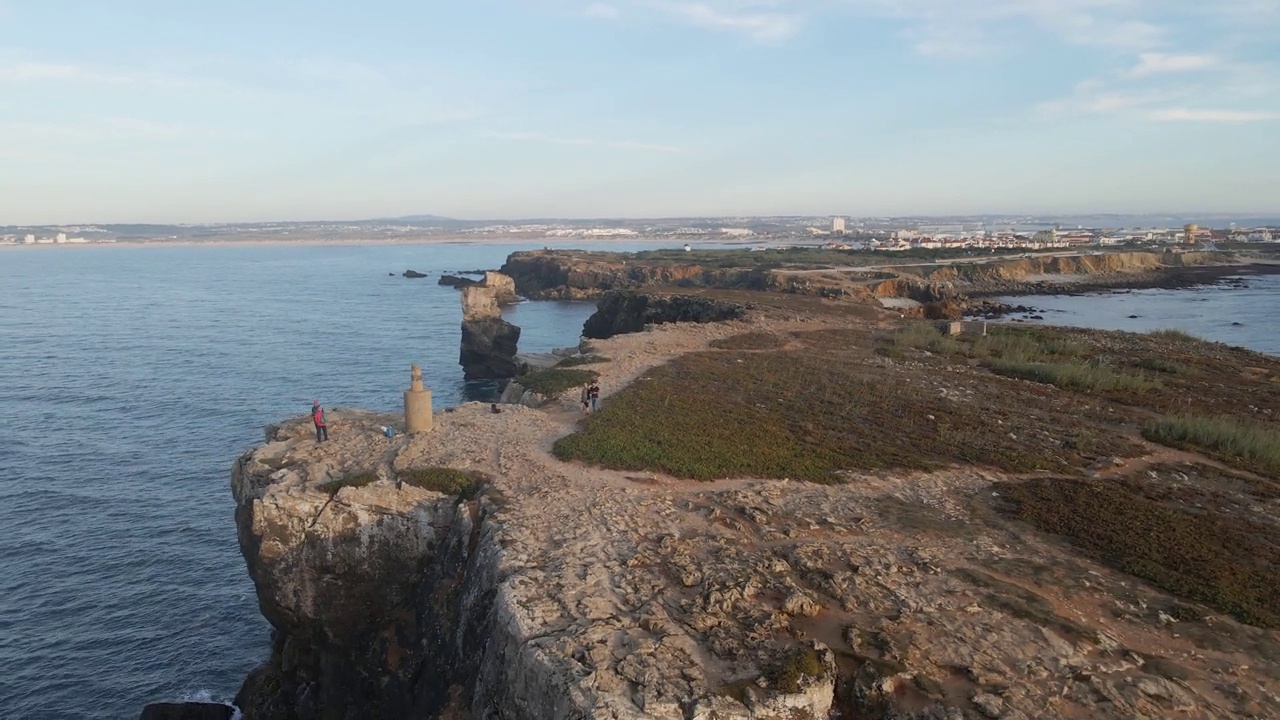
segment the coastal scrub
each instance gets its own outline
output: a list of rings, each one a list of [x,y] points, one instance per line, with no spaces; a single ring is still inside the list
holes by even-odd
[[[336,495],[338,491],[344,487],[364,487],[378,480],[378,475],[372,471],[361,471],[346,475],[340,478],[331,479],[320,484],[317,489],[331,496]]]
[[[1148,440],[1179,449],[1203,451],[1240,468],[1280,477],[1280,431],[1270,425],[1243,422],[1226,416],[1206,417],[1184,415],[1163,418],[1145,427],[1142,433]]]
[[[444,467],[429,467],[409,470],[400,475],[399,479],[402,483],[423,489],[457,496],[463,499],[473,497],[488,478],[484,473]]]
[[[597,372],[589,370],[554,367],[533,372],[518,377],[514,380],[527,390],[549,397],[555,396],[573,388],[578,387],[596,380],[599,376]]]
[[[1280,531],[1274,524],[1260,522],[1215,508],[1210,500],[1218,493],[1203,493],[1182,504],[1157,493],[1142,481],[1040,478],[1020,483],[997,482],[992,488],[1009,504],[1008,514],[1043,531],[1068,538],[1080,551],[1114,568],[1145,579],[1181,597],[1203,602],[1250,624],[1270,628],[1280,628]]]

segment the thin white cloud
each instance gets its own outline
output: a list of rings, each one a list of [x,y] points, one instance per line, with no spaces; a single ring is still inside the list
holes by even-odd
[[[213,128],[185,124],[160,122],[138,118],[122,117],[104,117],[74,123],[68,122],[47,123],[37,122],[0,122],[0,135],[11,141],[38,141],[61,144],[90,144],[110,140],[133,140],[166,142],[189,139],[209,139],[227,136],[224,132]]]
[[[1129,0],[987,0],[968,2],[953,0],[843,0],[849,6],[900,18],[910,25],[904,32],[918,54],[933,57],[966,57],[990,52],[1008,40],[1026,36],[1025,30],[1017,25],[1029,23],[1063,42],[1079,45],[1146,49],[1161,45],[1165,40],[1165,30],[1137,14],[1138,4]]]
[[[614,149],[637,150],[667,153],[682,153],[683,149],[675,146],[626,140],[600,140],[594,139],[554,136],[538,132],[502,132],[500,133],[490,133],[489,137],[506,140],[527,141],[569,146],[590,147],[602,147]]]
[[[686,24],[710,30],[731,32],[742,35],[762,44],[775,44],[786,40],[797,34],[802,26],[804,15],[798,12],[778,12],[771,8],[783,6],[786,2],[765,0],[761,2],[733,2],[729,3],[657,1],[646,4],[672,18]]]
[[[1211,109],[1178,108],[1169,108],[1150,112],[1147,117],[1152,121],[1163,122],[1198,122],[1221,123],[1244,123],[1280,120],[1280,113],[1274,112]]]
[[[1142,78],[1156,75],[1197,71],[1211,69],[1219,66],[1222,62],[1216,56],[1203,54],[1170,54],[1154,53],[1140,53],[1138,64],[1127,73],[1128,77],[1135,78]]]
[[[602,3],[593,3],[584,10],[583,14],[588,17],[609,20],[618,19],[621,15],[621,11],[615,6]]]
[[[62,82],[122,86],[155,86],[182,87],[188,85],[188,81],[178,78],[146,73],[124,73],[105,71],[72,64],[22,61],[0,66],[0,83]]]

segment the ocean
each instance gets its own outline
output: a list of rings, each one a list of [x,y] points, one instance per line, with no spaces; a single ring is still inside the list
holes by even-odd
[[[518,245],[362,245],[358,246],[252,245],[37,248],[0,251],[0,574],[0,713],[9,718],[117,720],[136,717],[145,702],[189,698],[230,699],[247,673],[267,657],[269,633],[238,550],[229,487],[230,465],[241,452],[261,442],[264,425],[308,412],[312,398],[331,406],[397,410],[412,362],[421,364],[438,408],[485,396],[492,386],[463,383],[458,360],[460,305],[457,291],[435,284],[439,273],[497,267]],[[1280,353],[1273,320],[1280,309],[1280,277],[1249,278],[1249,289],[1218,288],[1019,300],[1044,309],[1050,321],[1137,330],[1177,326],[1205,337]],[[521,350],[542,351],[575,344],[591,304],[540,302],[508,307],[507,318],[522,327]],[[399,277],[408,268],[430,274],[425,280]],[[653,246],[609,244],[601,248],[624,250]]]
[[[310,402],[386,410],[400,408],[411,364],[420,363],[438,408],[485,397],[491,386],[464,383],[458,361],[461,311],[458,291],[435,284],[439,273],[497,267],[518,245],[287,246],[283,245],[37,248],[0,251],[0,559],[0,714],[12,719],[134,719],[147,701],[199,697],[231,699],[246,673],[268,656],[269,627],[260,614],[236,539],[228,475],[240,452],[261,442],[265,424],[309,412]],[[521,350],[538,352],[575,344],[593,304],[541,302],[508,307],[506,317],[522,327]],[[430,274],[425,280],[400,277],[409,268]]]
[[[1013,319],[1028,322],[1141,332],[1170,328],[1179,329],[1204,339],[1280,355],[1280,274],[1241,276],[1244,286],[1213,285],[1181,289],[1114,290],[1080,295],[1022,296],[998,298],[1002,302],[1036,308],[1043,320],[1027,320],[1028,314],[1016,315]]]

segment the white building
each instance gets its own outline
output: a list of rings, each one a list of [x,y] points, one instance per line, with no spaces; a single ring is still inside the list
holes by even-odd
[[[35,244],[36,240],[36,236],[33,234],[26,234],[23,240],[24,244]]]
[[[843,234],[846,230],[846,225],[844,217],[835,217],[832,221],[832,234]]]
[[[67,242],[67,237],[65,233],[58,233],[55,238],[55,243],[59,244],[63,244]]]

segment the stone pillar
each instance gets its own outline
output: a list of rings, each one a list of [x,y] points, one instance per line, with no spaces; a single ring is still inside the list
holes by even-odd
[[[404,397],[406,432],[410,434],[430,431],[433,425],[432,412],[432,398],[430,389],[424,389],[421,370],[418,365],[411,365],[411,387],[404,392]]]

